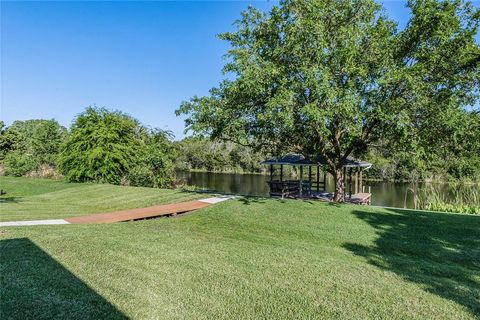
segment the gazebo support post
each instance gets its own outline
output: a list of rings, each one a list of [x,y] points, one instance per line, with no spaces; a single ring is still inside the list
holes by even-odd
[[[363,193],[363,180],[362,182],[363,178],[362,180],[363,176],[362,177],[363,173],[362,169],[360,169],[359,176],[359,190],[362,190]]]
[[[283,164],[281,164],[280,167],[280,182],[283,182]]]
[[[319,192],[320,182],[320,166],[317,166],[317,184],[316,191]]]
[[[352,168],[349,168],[349,197],[351,200],[352,194]]]
[[[270,164],[270,182],[274,181],[273,180],[273,166],[274,165]]]
[[[309,193],[311,192],[312,178],[312,168],[311,166],[307,167],[309,168]]]
[[[358,168],[355,168],[355,193],[358,193]]]
[[[303,166],[300,165],[300,171],[299,188],[299,193],[300,197],[302,197],[303,185],[302,181],[303,177]]]
[[[326,188],[327,173],[325,170],[323,173],[323,186],[324,188],[323,190],[325,193],[327,189]]]

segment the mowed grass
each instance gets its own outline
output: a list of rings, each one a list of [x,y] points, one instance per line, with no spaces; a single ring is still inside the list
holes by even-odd
[[[475,319],[480,315],[480,217],[464,215],[394,210],[349,205],[337,206],[316,202],[288,200],[239,199],[226,201],[185,216],[105,225],[75,225],[0,228],[1,260],[0,264],[1,284],[0,319],[54,319],[67,318],[90,319],[283,319]]]
[[[0,177],[0,187],[8,193],[0,197],[0,221],[34,220],[41,219],[55,219],[127,209],[145,207],[160,204],[174,203],[207,197],[207,195],[176,190],[117,186],[105,184],[81,184],[45,179],[37,179],[6,177]]]

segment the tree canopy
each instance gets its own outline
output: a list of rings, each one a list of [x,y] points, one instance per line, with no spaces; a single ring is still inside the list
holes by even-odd
[[[260,152],[256,152],[250,148],[232,142],[214,141],[207,139],[192,137],[187,137],[175,143],[178,150],[178,156],[175,161],[176,168],[180,170],[203,170],[213,172],[261,172],[265,169],[260,163],[268,156]]]
[[[3,159],[6,168],[6,173],[13,175],[20,176],[37,169],[41,165],[55,166],[58,153],[67,133],[66,128],[62,127],[54,120],[28,120],[26,121],[16,121],[7,128],[3,128],[3,122],[0,132],[0,159]]]
[[[443,1],[429,0],[407,1],[412,15],[404,30],[399,30],[396,23],[386,16],[380,5],[371,0],[342,1],[330,0],[315,0],[307,1],[285,0],[266,14],[250,7],[236,23],[238,30],[219,35],[221,39],[228,41],[231,45],[224,71],[231,74],[205,97],[194,97],[180,106],[176,114],[187,114],[186,127],[198,134],[232,141],[277,153],[294,151],[309,156],[321,155],[326,158],[336,183],[335,200],[340,201],[343,197],[344,182],[341,163],[349,156],[364,154],[372,143],[387,136],[413,149],[417,148],[426,136],[432,137],[444,128],[444,124],[463,111],[465,106],[473,106],[478,99],[480,83],[480,47],[475,41],[480,19],[480,11],[471,4],[461,1]]]
[[[97,108],[89,107],[75,119],[68,138],[62,150],[59,163],[61,170],[69,181],[83,182],[88,181],[115,183],[120,183],[121,177],[125,175],[134,161],[139,145],[139,123],[129,116],[118,111],[110,111],[104,108]]]
[[[137,120],[126,114],[119,111],[112,111],[105,108],[88,107],[83,113],[76,117],[65,142],[62,146],[58,164],[61,171],[69,181],[80,182],[92,181],[116,184],[126,184],[135,186],[158,187],[168,187],[174,182],[175,176],[173,162],[175,158],[174,146],[170,139],[170,133],[159,129],[150,129],[140,124]]]

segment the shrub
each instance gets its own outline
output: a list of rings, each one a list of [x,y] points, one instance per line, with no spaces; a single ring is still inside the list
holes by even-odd
[[[135,167],[131,169],[128,173],[127,177],[128,185],[133,186],[154,187],[155,185],[155,177],[152,172],[150,168],[143,166],[135,166]]]
[[[10,152],[6,155],[4,160],[5,172],[6,175],[19,176],[24,176],[27,172],[37,169],[38,163],[32,155],[23,153],[19,151],[14,151]]]
[[[419,209],[435,211],[449,212],[473,214],[480,214],[480,191],[474,186],[463,186],[459,184],[456,184],[452,193],[448,194],[440,190],[438,186],[434,185],[428,185],[419,190],[416,201]]]
[[[425,211],[426,210],[445,212],[460,213],[473,214],[480,214],[480,206],[470,205],[462,204],[464,205],[457,204],[453,204],[441,202],[436,202],[438,203],[427,203],[424,207]]]
[[[36,168],[36,169],[26,173],[25,175],[26,177],[35,178],[43,178],[60,179],[64,177],[57,171],[55,167],[47,164],[43,164]]]
[[[151,130],[145,138],[145,147],[139,161],[142,167],[142,172],[150,172],[150,176],[145,176],[145,183],[150,184],[148,177],[152,177],[153,187],[171,187],[175,180],[174,160],[176,157],[176,153],[172,143],[169,139],[170,137],[170,133],[162,130]]]
[[[0,158],[6,157],[8,153],[17,151],[29,155],[34,158],[36,162],[40,164],[45,163],[53,166],[56,162],[60,147],[64,140],[66,135],[66,129],[58,124],[55,120],[43,120],[38,120],[16,121],[8,128],[0,130],[0,148],[1,146]]]

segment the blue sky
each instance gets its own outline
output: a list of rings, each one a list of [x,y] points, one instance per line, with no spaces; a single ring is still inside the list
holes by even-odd
[[[9,124],[16,120],[56,118],[62,125],[69,126],[74,117],[90,105],[103,106],[128,113],[146,125],[171,130],[178,139],[183,136],[184,120],[175,116],[174,111],[182,101],[195,95],[205,95],[211,87],[216,86],[222,77],[223,56],[228,49],[228,44],[216,39],[218,33],[233,30],[232,23],[249,4],[264,10],[277,2],[244,1],[140,2],[1,2],[1,119]],[[384,5],[389,16],[404,26],[409,14],[402,1],[385,1]]]

